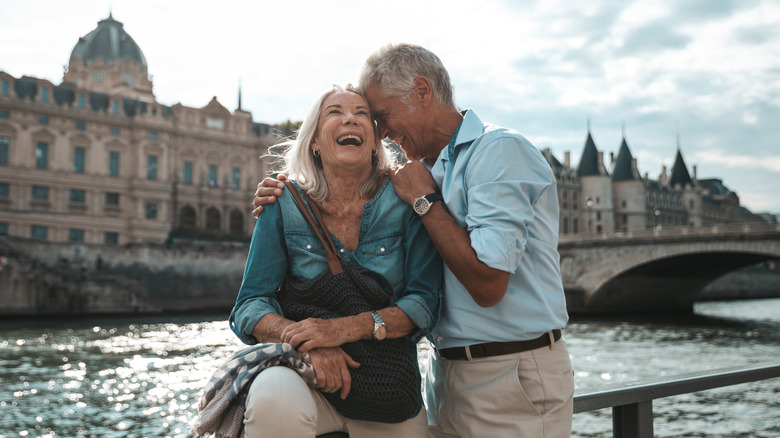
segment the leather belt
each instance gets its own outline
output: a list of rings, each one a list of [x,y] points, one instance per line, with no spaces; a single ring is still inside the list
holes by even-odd
[[[558,341],[561,337],[561,330],[556,329],[545,333],[539,337],[534,339],[525,341],[503,342],[492,342],[461,347],[438,349],[439,355],[449,360],[469,360],[473,359],[511,354],[527,351],[551,345],[553,343]]]

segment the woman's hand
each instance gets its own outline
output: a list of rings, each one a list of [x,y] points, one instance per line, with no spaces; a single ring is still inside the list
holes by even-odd
[[[337,347],[345,343],[362,339],[359,317],[355,316],[340,318],[328,319],[310,318],[290,324],[284,328],[281,334],[282,341],[290,344],[297,350],[303,353],[322,347]],[[370,324],[366,321],[366,327]]]
[[[309,357],[317,379],[317,386],[322,392],[333,393],[340,390],[340,395],[341,399],[345,399],[351,390],[351,379],[350,368],[357,368],[361,365],[354,360],[339,347],[331,347],[327,348],[318,348],[314,349],[309,352]]]
[[[275,202],[277,196],[281,196],[283,190],[285,186],[283,182],[288,177],[284,174],[279,174],[277,179],[267,177],[257,185],[257,188],[253,200],[253,207],[252,216],[257,219],[263,210],[263,205],[266,205]]]

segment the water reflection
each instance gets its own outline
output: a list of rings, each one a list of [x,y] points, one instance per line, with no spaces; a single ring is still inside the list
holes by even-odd
[[[6,321],[0,331],[0,386],[0,438],[21,436],[40,437],[189,437],[189,425],[195,415],[200,391],[218,364],[244,346],[238,342],[221,314],[214,317],[105,318],[76,321]],[[578,394],[609,385],[630,384],[666,376],[776,360],[780,338],[780,299],[732,303],[707,303],[697,306],[698,316],[622,320],[613,319],[574,318],[565,332],[574,366]],[[776,419],[780,379],[659,400],[654,403],[656,436],[715,436],[780,437],[780,428]],[[575,437],[611,436],[611,411],[575,415]]]

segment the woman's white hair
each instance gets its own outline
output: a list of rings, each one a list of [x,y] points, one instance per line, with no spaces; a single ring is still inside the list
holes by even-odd
[[[277,160],[281,155],[281,160],[276,169],[272,169],[272,174],[277,172],[287,174],[289,179],[297,181],[300,187],[310,196],[313,201],[320,203],[327,202],[331,196],[331,190],[322,167],[321,159],[313,155],[311,145],[317,134],[319,119],[323,104],[333,94],[346,91],[365,97],[350,85],[343,87],[335,85],[316,100],[302,123],[294,138],[284,141],[269,148],[269,152],[266,156]],[[394,154],[378,137],[378,133],[374,125],[373,133],[376,146],[376,153],[372,155],[372,172],[362,183],[360,187],[360,195],[364,197],[370,197],[378,190],[388,172],[396,163]]]

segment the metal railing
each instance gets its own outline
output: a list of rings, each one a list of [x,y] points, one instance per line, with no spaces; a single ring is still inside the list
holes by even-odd
[[[671,227],[659,229],[649,229],[596,233],[560,234],[559,241],[563,243],[586,241],[619,240],[624,239],[687,236],[726,235],[764,233],[769,233],[780,232],[780,224],[756,223],[740,223],[736,224],[722,224],[710,226],[690,227],[691,226]]]
[[[682,376],[675,379],[605,390],[577,395],[574,398],[574,414],[608,408],[612,408],[614,438],[653,438],[653,412],[652,401],[661,398],[762,380],[780,377],[780,363],[777,364],[766,364],[744,369],[727,369],[690,376]]]

